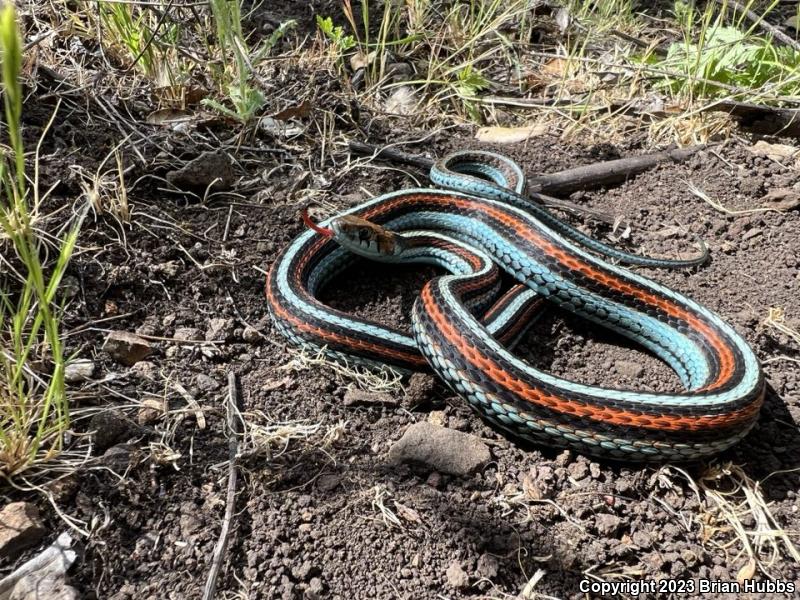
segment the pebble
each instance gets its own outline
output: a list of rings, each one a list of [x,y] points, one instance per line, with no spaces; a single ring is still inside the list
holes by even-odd
[[[615,515],[606,513],[601,513],[595,516],[595,526],[597,530],[601,535],[610,536],[614,534],[621,525],[621,519]]]
[[[247,326],[243,331],[242,335],[242,339],[246,342],[251,344],[260,342],[262,340],[261,333],[253,327]]]
[[[42,538],[46,531],[42,524],[37,507],[29,502],[14,502],[6,505],[0,512],[0,556],[13,558],[18,556],[22,550],[38,543]]]
[[[77,359],[70,362],[65,366],[64,373],[65,381],[69,383],[79,383],[88,380],[93,376],[95,369],[95,363],[90,359]]]
[[[198,328],[192,327],[181,327],[176,329],[174,333],[173,338],[177,340],[188,341],[201,341],[203,338],[202,332]]]
[[[443,473],[454,475],[464,475],[474,472],[487,464],[492,459],[488,446],[475,436],[442,427],[426,422],[419,422],[408,427],[400,440],[394,443],[388,452],[388,461],[393,464],[406,463],[420,463]]]
[[[205,335],[205,341],[226,341],[233,331],[234,323],[232,319],[222,318],[215,318],[210,320]]]
[[[621,360],[617,360],[615,363],[616,370],[619,374],[627,377],[633,379],[640,377],[645,369],[639,364],[631,361]]]
[[[131,366],[142,360],[151,354],[153,349],[150,343],[143,338],[133,333],[121,331],[114,331],[109,334],[106,339],[103,346],[103,350],[116,361],[125,365]]]

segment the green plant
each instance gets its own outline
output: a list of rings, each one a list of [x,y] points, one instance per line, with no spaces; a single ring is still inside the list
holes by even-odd
[[[61,450],[63,434],[69,426],[69,412],[64,380],[65,358],[60,333],[61,309],[55,304],[58,288],[76,244],[80,221],[76,221],[58,245],[56,259],[46,264],[43,240],[35,230],[33,221],[40,205],[36,175],[29,191],[21,125],[23,94],[19,78],[21,67],[21,43],[14,6],[6,4],[0,13],[0,45],[4,104],[10,151],[0,159],[0,182],[2,193],[0,200],[0,230],[4,236],[0,243],[12,247],[16,258],[13,270],[18,276],[20,289],[0,291],[0,424],[0,474],[9,477],[55,455]],[[50,368],[33,367],[34,363]]]
[[[266,100],[263,94],[251,84],[254,72],[258,64],[271,50],[278,41],[295,25],[295,21],[288,21],[280,25],[256,52],[251,51],[242,29],[241,0],[209,0],[216,30],[217,43],[224,65],[218,76],[221,90],[231,102],[233,110],[213,99],[207,99],[202,102],[221,113],[245,123],[249,122],[264,105]]]
[[[355,46],[357,42],[353,35],[345,35],[342,26],[335,26],[331,17],[323,17],[316,15],[316,23],[319,29],[322,33],[331,43],[334,51],[339,59],[346,52]]]

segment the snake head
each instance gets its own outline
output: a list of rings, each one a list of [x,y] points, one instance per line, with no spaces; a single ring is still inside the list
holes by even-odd
[[[406,248],[406,243],[402,236],[370,221],[353,215],[346,215],[332,219],[330,227],[334,233],[333,238],[344,248],[356,254],[375,260],[386,260],[398,256]]]

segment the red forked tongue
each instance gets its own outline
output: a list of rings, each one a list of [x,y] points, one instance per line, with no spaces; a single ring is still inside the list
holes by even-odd
[[[305,225],[317,233],[326,237],[333,237],[334,233],[332,229],[320,226],[311,220],[310,216],[308,214],[308,207],[304,207],[301,212],[301,217]]]

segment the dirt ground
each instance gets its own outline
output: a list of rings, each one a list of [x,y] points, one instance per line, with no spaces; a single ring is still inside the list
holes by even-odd
[[[165,189],[162,178],[230,134],[219,124],[196,135],[144,124],[146,109],[132,114],[145,135],[140,146],[150,165],[130,170],[130,225],[102,213],[89,214],[70,271],[66,328],[69,349],[97,364],[93,380],[74,387],[79,409],[74,438],[86,441],[94,428],[93,457],[79,473],[60,482],[54,494],[59,509],[90,530],[70,579],[87,599],[200,598],[225,510],[228,446],[224,407],[228,372],[240,376],[244,415],[262,426],[293,421],[320,427],[307,438],[243,459],[232,530],[219,588],[223,598],[497,598],[530,597],[581,598],[580,581],[592,577],[608,581],[672,578],[734,581],[749,561],[742,543],[686,477],[731,495],[734,506],[746,500],[734,484],[745,476],[757,482],[777,522],[798,543],[800,471],[800,345],[764,322],[771,306],[785,309],[787,327],[800,329],[800,212],[758,211],[767,192],[800,184],[795,167],[750,152],[754,140],[742,137],[699,153],[684,164],[663,165],[612,188],[574,193],[573,202],[629,218],[633,233],[620,244],[637,252],[666,256],[692,252],[692,234],[705,239],[712,261],[690,273],[636,269],[715,310],[748,339],[762,362],[771,388],[758,424],[742,443],[709,463],[659,469],[591,460],[572,452],[520,445],[487,426],[464,402],[430,377],[412,394],[389,392],[394,403],[346,404],[343,399],[352,382],[321,365],[301,366],[271,324],[264,299],[265,274],[281,248],[303,229],[297,210],[311,200],[323,214],[425,180],[422,172],[349,159],[341,141],[347,136],[380,144],[407,140],[403,150],[438,157],[453,149],[490,148],[515,158],[530,176],[646,151],[639,138],[618,144],[566,143],[548,134],[511,146],[487,146],[474,141],[474,127],[463,126],[432,133],[404,121],[330,102],[337,143],[327,147],[306,120],[306,133],[290,141],[259,139],[230,150],[236,182],[232,190],[200,202]],[[572,380],[612,387],[659,391],[681,389],[677,377],[661,362],[601,328],[552,308],[537,322],[516,351],[536,366]],[[360,265],[324,293],[329,304],[407,329],[415,294],[434,270]],[[72,206],[83,193],[81,174],[65,167],[75,161],[91,174],[121,137],[106,121],[87,126],[64,111],[43,146],[43,187],[59,182],[49,203]],[[454,478],[423,467],[390,465],[385,454],[410,424],[427,420],[476,436],[490,446],[492,462],[474,475]],[[100,348],[111,330],[148,335],[155,352],[131,368],[115,362]],[[770,562],[771,540],[763,540],[766,571],[756,576],[800,583],[800,567],[780,540],[776,558]],[[26,104],[26,136],[36,139],[55,105],[34,88]],[[312,81],[286,74],[288,86],[317,86],[322,104],[337,84],[321,73]],[[49,504],[35,495],[51,533],[42,545],[51,542],[66,526]],[[564,216],[601,239],[608,240],[610,227]],[[729,211],[721,211],[688,191],[691,182]],[[2,576],[37,549],[0,563]],[[741,505],[744,528],[757,525]],[[400,516],[397,524],[387,519],[380,506]],[[716,594],[688,594],[675,597],[724,597]]]

